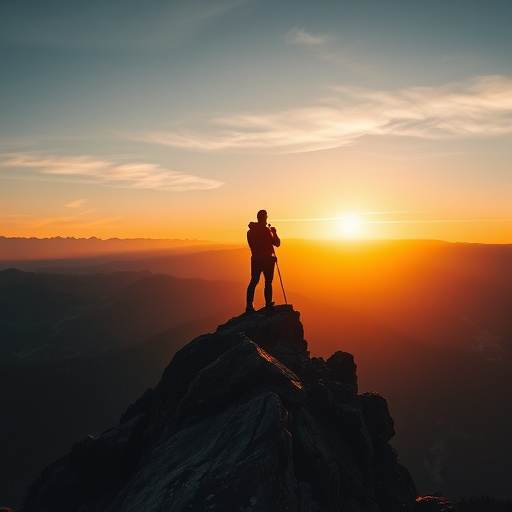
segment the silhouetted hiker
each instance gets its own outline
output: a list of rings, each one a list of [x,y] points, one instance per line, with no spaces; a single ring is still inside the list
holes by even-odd
[[[246,313],[254,312],[253,304],[255,289],[259,281],[262,271],[265,279],[264,293],[266,313],[273,311],[272,292],[272,283],[276,258],[274,252],[274,247],[280,247],[280,240],[274,227],[267,227],[267,212],[261,209],[257,214],[257,218],[258,222],[250,222],[247,237],[248,243],[251,250],[251,280],[248,286],[247,290]]]

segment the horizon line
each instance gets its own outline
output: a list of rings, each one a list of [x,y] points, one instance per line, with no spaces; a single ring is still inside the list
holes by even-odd
[[[0,235],[0,240],[49,241],[55,240],[82,241],[95,241],[104,242],[115,241],[124,242],[137,241],[160,242],[185,242],[193,244],[225,245],[234,246],[245,246],[246,242],[219,241],[199,239],[179,238],[160,238],[142,237],[124,238],[116,237],[102,238],[95,236],[86,237],[68,236],[57,235],[48,237],[26,236],[10,236]],[[366,242],[405,242],[409,241],[420,242],[433,242],[451,244],[495,245],[512,245],[512,242],[489,242],[467,241],[451,241],[435,238],[393,237],[380,238],[374,237],[366,237],[350,238],[333,236],[331,237],[298,237],[282,238],[280,239],[289,241],[320,242],[324,241],[333,242],[345,242],[353,245]],[[372,221],[371,223],[383,223],[387,221]],[[398,222],[410,222],[408,221],[395,221]]]

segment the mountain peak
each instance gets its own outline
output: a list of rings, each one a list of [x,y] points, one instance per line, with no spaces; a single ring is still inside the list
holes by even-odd
[[[393,422],[384,399],[376,393],[357,395],[356,365],[351,354],[337,352],[327,360],[310,357],[298,313],[292,306],[277,306],[273,315],[265,316],[262,312],[233,318],[213,333],[201,335],[175,354],[155,389],[147,391],[124,413],[118,426],[96,437],[91,436],[73,446],[71,453],[50,465],[30,488],[21,511],[83,512],[146,511],[299,511],[303,512],[344,510],[391,511],[412,509],[417,493],[407,470],[398,463],[396,453],[388,443],[394,433]]]

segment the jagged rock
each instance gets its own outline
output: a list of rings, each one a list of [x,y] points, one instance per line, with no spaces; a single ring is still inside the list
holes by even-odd
[[[124,413],[118,426],[95,438],[91,437],[74,445],[71,453],[48,467],[30,488],[20,512],[127,512],[194,511],[329,512],[342,510],[352,512],[389,512],[414,510],[416,491],[408,471],[398,463],[396,453],[388,443],[395,431],[384,399],[376,394],[357,395],[356,367],[351,354],[338,352],[325,362],[320,358],[310,358],[298,313],[290,306],[278,306],[271,317],[259,313],[238,317],[219,327],[215,333],[200,336],[179,351],[168,366],[155,390],[149,390]]]
[[[358,393],[356,369],[357,371],[357,367],[354,361],[354,357],[350,354],[342,351],[338,351],[327,359],[326,364],[331,373],[331,379],[347,385],[352,392]]]

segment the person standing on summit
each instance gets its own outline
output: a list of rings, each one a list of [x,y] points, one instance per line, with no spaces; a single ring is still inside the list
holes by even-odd
[[[273,311],[272,292],[272,283],[276,258],[274,251],[274,246],[279,247],[281,242],[276,232],[275,227],[267,227],[267,212],[261,209],[257,214],[257,222],[250,222],[248,226],[247,239],[251,252],[251,280],[247,289],[246,313],[254,313],[253,303],[255,290],[260,278],[262,272],[265,280],[264,290],[265,306],[266,313]]]

